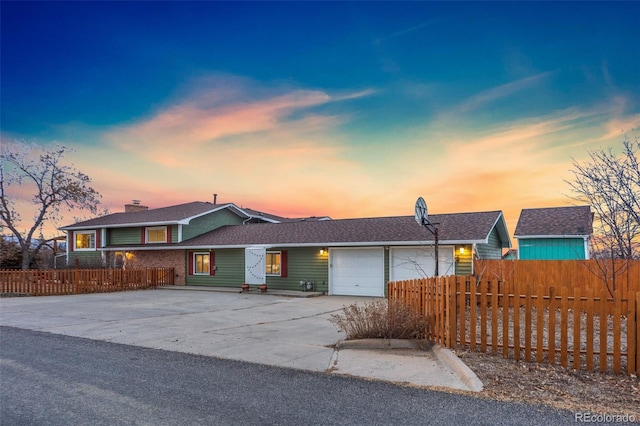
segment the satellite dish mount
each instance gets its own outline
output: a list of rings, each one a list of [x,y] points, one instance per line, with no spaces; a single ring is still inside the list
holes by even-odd
[[[425,200],[421,197],[419,197],[416,202],[415,207],[415,218],[417,223],[423,226],[434,236],[435,244],[435,276],[438,277],[439,275],[439,254],[438,256],[439,239],[437,223],[430,222],[428,218],[428,211],[427,206]]]

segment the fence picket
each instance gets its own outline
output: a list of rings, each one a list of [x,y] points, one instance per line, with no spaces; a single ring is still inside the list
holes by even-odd
[[[481,293],[480,297],[481,301],[480,313],[481,312],[480,323],[481,331],[480,329],[481,348],[481,352],[486,352],[487,342],[487,290],[488,282],[486,281],[480,283]]]
[[[614,304],[613,327],[613,369],[615,374],[620,374],[621,368],[621,327],[622,305],[622,298],[620,289],[614,292]]]
[[[555,287],[551,286],[549,290],[548,331],[548,357],[550,366],[555,364],[556,349],[555,342],[556,336],[556,316],[557,308]]]
[[[509,354],[509,316],[511,301],[505,285],[503,287],[503,291],[501,295],[503,308],[502,312],[503,316],[502,318],[503,326],[502,335],[503,353],[503,357],[508,358]]]
[[[531,287],[528,283],[526,286],[525,303],[525,335],[524,333],[525,341],[525,362],[531,362],[532,334],[532,300]]]
[[[561,365],[566,368],[568,365],[568,289],[565,287],[561,287],[560,312],[560,331],[561,337],[560,360]]]
[[[536,294],[536,301],[535,306],[537,319],[536,320],[536,363],[543,363],[543,356],[544,348],[543,350],[544,324],[544,287],[538,284]]]
[[[471,277],[470,282],[470,340],[470,346],[471,350],[475,350],[477,342],[476,343],[477,336],[476,336],[477,300],[477,285],[475,277]]]
[[[599,318],[599,329],[600,333],[599,338],[599,368],[601,372],[605,372],[607,368],[607,309],[606,305],[603,301],[607,300],[608,294],[607,289],[603,289],[600,291]]]
[[[581,327],[581,316],[582,312],[581,305],[581,292],[579,288],[575,288],[573,294],[573,307],[572,305],[573,313],[572,325],[573,329],[573,368],[579,371],[581,363],[581,341],[580,343],[581,337],[580,329]]]
[[[594,314],[595,310],[594,301],[594,293],[592,288],[587,290],[585,306],[586,316],[586,369],[591,372],[594,368],[594,361],[593,357],[594,349],[593,347],[594,343]]]

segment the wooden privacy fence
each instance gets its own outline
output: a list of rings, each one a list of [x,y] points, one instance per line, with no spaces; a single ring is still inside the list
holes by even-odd
[[[612,371],[617,374],[625,371],[629,374],[640,374],[640,291],[623,292],[617,290],[612,298],[604,288],[597,293],[590,289],[585,292],[578,288],[512,285],[513,293],[500,293],[497,286],[488,281],[476,281],[475,277],[450,276],[388,283],[388,299],[402,303],[429,319],[427,334],[428,338],[447,347],[460,347],[503,355],[507,358],[589,370]]]
[[[145,269],[81,269],[59,270],[0,270],[0,293],[4,295],[25,295],[36,296],[112,292],[142,289],[155,288],[159,285],[174,285],[174,268],[147,268]]]
[[[496,280],[507,283],[527,284],[536,286],[541,284],[546,287],[561,287],[578,288],[585,291],[592,288],[597,295],[601,289],[607,289],[611,298],[614,291],[619,290],[624,294],[630,291],[640,291],[640,260],[541,260],[483,260],[474,260],[474,274],[480,280]]]

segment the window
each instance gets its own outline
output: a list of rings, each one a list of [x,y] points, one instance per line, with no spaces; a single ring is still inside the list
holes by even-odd
[[[83,232],[75,232],[75,250],[96,250],[96,233],[97,232],[93,231]]]
[[[146,228],[146,243],[167,243],[167,226],[157,227]]]
[[[265,261],[266,269],[266,275],[272,275],[281,276],[281,252],[267,252]]]
[[[194,253],[193,259],[194,261],[193,270],[195,275],[210,275],[210,253]]]

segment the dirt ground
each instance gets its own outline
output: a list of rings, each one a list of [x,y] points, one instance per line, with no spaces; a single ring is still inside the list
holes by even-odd
[[[454,350],[457,356],[477,375],[484,385],[484,390],[479,394],[487,398],[548,405],[577,412],[588,412],[602,414],[633,415],[636,421],[640,420],[640,379],[634,376],[606,374],[596,372],[578,371],[555,366],[517,361],[486,353]]]

